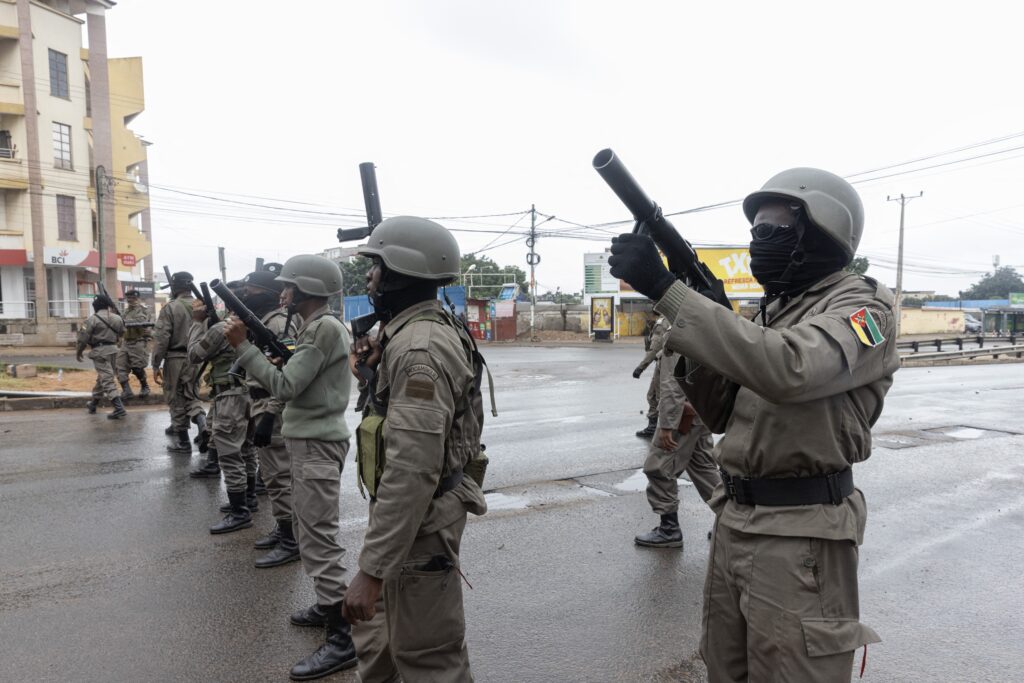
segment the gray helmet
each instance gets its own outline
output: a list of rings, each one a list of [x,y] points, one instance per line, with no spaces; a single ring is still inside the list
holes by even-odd
[[[435,281],[441,284],[450,282],[459,276],[460,252],[457,242],[448,230],[433,221],[413,216],[398,216],[384,220],[375,228],[366,245],[359,248],[359,255],[379,257],[389,270],[408,276]]]
[[[342,291],[342,275],[340,269],[336,263],[322,256],[317,255],[303,254],[288,259],[276,279],[285,283],[295,285],[299,291],[311,296],[322,297],[328,297]]]
[[[860,197],[850,183],[835,174],[815,168],[793,168],[777,174],[767,181],[760,190],[749,195],[743,200],[743,210],[751,224],[762,203],[771,199],[795,200],[801,204],[810,221],[839,245],[849,261],[853,258],[863,233],[864,213]]]

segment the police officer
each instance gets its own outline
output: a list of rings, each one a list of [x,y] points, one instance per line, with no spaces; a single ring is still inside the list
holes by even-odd
[[[293,520],[303,568],[313,578],[317,603],[291,616],[292,623],[309,627],[326,624],[326,643],[294,666],[289,674],[297,681],[318,678],[355,665],[356,656],[348,623],[342,618],[340,606],[347,587],[341,560],[344,550],[337,542],[340,478],[351,437],[344,418],[352,384],[346,361],[350,343],[346,329],[330,311],[327,299],[341,290],[342,274],[336,263],[317,255],[300,255],[287,260],[278,278],[286,285],[280,300],[302,318],[293,355],[282,368],[269,361],[259,349],[246,341],[245,325],[230,317],[226,331],[228,342],[237,349],[239,361],[248,373],[284,405],[281,430],[291,462]]]
[[[92,392],[92,399],[86,404],[89,414],[95,414],[99,400],[105,397],[109,399],[114,409],[107,417],[111,419],[119,419],[127,414],[114,379],[114,370],[118,349],[117,344],[124,333],[124,324],[122,318],[110,310],[112,304],[104,294],[98,294],[92,302],[94,312],[84,323],[77,336],[76,358],[80,363],[85,346],[90,346],[89,358],[93,361],[97,376]]]
[[[247,386],[240,376],[231,372],[236,356],[235,350],[224,338],[225,322],[219,321],[210,326],[207,322],[207,312],[202,301],[192,300],[193,324],[191,328],[188,349],[189,361],[196,364],[208,363],[214,401],[212,428],[212,441],[219,458],[219,466],[223,473],[228,502],[222,510],[226,515],[220,522],[210,527],[210,534],[222,534],[252,527],[251,514],[255,509],[255,478],[257,466],[255,454],[246,444],[249,425],[251,403]]]
[[[660,385],[658,411],[658,428],[651,444],[643,469],[648,481],[646,492],[651,509],[660,516],[660,524],[648,532],[635,536],[635,543],[641,546],[667,548],[683,548],[683,540],[678,518],[679,496],[678,478],[685,471],[705,503],[711,498],[714,488],[721,482],[717,464],[712,454],[713,446],[711,434],[686,399],[683,389],[674,372],[682,357],[668,349],[664,349],[660,362]]]
[[[190,420],[196,424],[201,435],[208,434],[205,413],[197,395],[195,387],[199,366],[188,361],[187,354],[190,329],[193,321],[191,287],[193,279],[189,272],[179,272],[172,275],[170,284],[171,300],[161,309],[154,332],[154,345],[151,363],[154,370],[154,381],[161,385],[168,405],[171,419],[170,433],[174,442],[168,447],[171,451],[191,454],[192,448],[188,433]]]
[[[367,278],[369,295],[383,326],[379,341],[356,349],[376,371],[374,391],[360,430],[359,472],[372,493],[368,525],[356,573],[345,599],[344,614],[351,623],[369,622],[355,629],[360,655],[360,678],[364,681],[472,681],[467,646],[458,553],[468,513],[483,514],[487,507],[479,484],[466,470],[479,457],[483,412],[480,391],[481,361],[465,328],[438,304],[437,288],[458,276],[460,253],[456,241],[445,228],[426,219],[403,216],[382,221],[359,253],[373,259]],[[371,426],[381,440],[381,450],[364,451],[364,434]],[[377,460],[376,467],[368,466],[367,457]],[[383,465],[379,478],[373,473]]]
[[[783,680],[792,681],[849,681],[854,650],[879,638],[859,621],[857,561],[866,521],[865,498],[853,484],[852,465],[870,457],[871,427],[877,420],[898,363],[892,293],[874,280],[842,270],[853,258],[863,231],[863,207],[855,189],[842,178],[819,169],[797,168],[781,172],[744,200],[743,209],[752,226],[751,270],[767,292],[757,321],[745,320],[728,309],[720,286],[701,297],[667,273],[650,238],[623,234],[612,243],[611,271],[657,302],[656,309],[674,322],[665,345],[688,358],[684,391],[712,432],[726,433],[716,448],[723,480],[710,503],[717,516],[705,589],[701,651],[711,681]]]
[[[633,371],[633,377],[639,379],[648,366],[654,363],[654,369],[647,393],[648,409],[647,413],[648,423],[646,427],[636,432],[636,436],[649,439],[654,436],[658,425],[659,416],[658,411],[661,381],[660,370],[660,362],[665,336],[670,326],[663,316],[659,316],[651,330],[645,355],[641,362]]]
[[[152,338],[153,321],[151,312],[147,306],[140,301],[139,291],[132,289],[125,292],[127,306],[122,314],[126,329],[122,345],[117,356],[117,368],[118,380],[122,388],[122,399],[129,399],[135,397],[129,382],[129,372],[137,378],[141,386],[139,397],[145,397],[151,394],[145,371],[149,361],[148,343]]]
[[[252,403],[252,442],[258,450],[259,472],[265,481],[275,525],[271,532],[255,541],[254,546],[258,549],[270,549],[267,554],[255,560],[256,568],[276,567],[299,560],[299,547],[294,533],[291,482],[291,464],[281,431],[284,403],[276,398],[255,379],[249,376],[248,387]],[[263,269],[251,273],[242,280],[242,288],[239,296],[277,338],[288,343],[294,343],[296,330],[301,324],[301,315],[288,313],[288,307],[278,305],[286,283],[277,279],[277,273]]]

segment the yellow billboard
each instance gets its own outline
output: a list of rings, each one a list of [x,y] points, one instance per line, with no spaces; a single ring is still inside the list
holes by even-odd
[[[756,299],[763,296],[763,287],[756,281],[750,269],[749,247],[744,246],[734,247],[695,247],[698,258],[723,282],[726,294],[731,299]],[[624,281],[620,281],[620,293],[630,293],[636,291]],[[667,260],[663,257],[667,268]]]

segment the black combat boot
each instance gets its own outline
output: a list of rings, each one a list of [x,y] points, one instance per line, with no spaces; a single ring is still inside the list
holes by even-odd
[[[205,413],[201,412],[191,418],[191,420],[197,427],[199,435],[198,445],[200,453],[205,453],[208,447],[209,439],[209,431]]]
[[[165,435],[171,436],[175,434],[177,430],[176,429],[173,424],[172,425],[167,427],[164,431]]]
[[[254,548],[259,549],[269,549],[276,546],[280,537],[280,529],[279,525],[275,523],[275,527],[268,534],[257,539],[254,543]]]
[[[651,439],[655,434],[657,427],[657,418],[648,418],[648,425],[643,429],[636,432],[635,435],[642,438]]]
[[[121,397],[116,397],[111,400],[114,410],[107,415],[107,419],[119,419],[127,415],[127,412],[123,404]]]
[[[135,396],[128,380],[124,380],[126,381],[120,382],[122,389],[121,400],[129,400]]]
[[[220,478],[219,460],[216,448],[208,449],[206,462],[194,470],[190,471],[189,476],[193,478]]]
[[[323,607],[326,614],[326,641],[313,653],[293,666],[289,675],[292,680],[313,680],[355,666],[357,662],[356,650],[351,638],[351,627],[341,615],[341,604],[335,604]]]
[[[298,611],[289,616],[289,620],[291,624],[304,627],[311,627],[322,626],[327,623],[327,616],[325,608],[316,603],[309,607]]]
[[[135,368],[132,372],[140,382],[141,388],[139,395],[140,398],[144,398],[150,395],[151,391],[149,386],[147,377],[143,368]]]
[[[250,475],[251,476],[247,476],[245,495],[246,505],[250,512],[254,512],[258,510],[258,501],[253,491],[254,487],[254,477]],[[230,502],[223,505],[218,509],[223,512],[229,512],[231,508],[231,504]]]
[[[265,555],[255,561],[255,568],[270,568],[286,564],[300,559],[298,546],[292,530],[292,522],[278,522],[279,540],[275,548]]]
[[[192,451],[192,446],[187,431],[177,431],[172,434],[174,440],[172,444],[168,446],[168,450],[178,453],[186,453],[191,455]]]
[[[86,406],[88,414],[95,414],[97,410],[98,401],[94,399],[87,402]]]
[[[262,470],[258,469],[256,474],[255,491],[255,495],[260,496],[267,495],[267,489],[265,484],[262,478]]]
[[[217,524],[213,526],[209,530],[211,534],[220,534],[227,533],[251,527],[253,524],[250,512],[245,503],[245,491],[228,491],[229,504],[230,508],[225,517]]]
[[[635,536],[635,541],[637,545],[648,547],[673,548],[683,548],[683,542],[677,512],[661,515],[661,523],[649,532]]]

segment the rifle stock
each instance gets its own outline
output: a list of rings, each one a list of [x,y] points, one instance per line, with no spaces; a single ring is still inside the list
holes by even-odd
[[[634,234],[649,235],[668,259],[669,270],[678,278],[695,287],[713,289],[717,278],[698,258],[693,248],[664,216],[661,209],[644,191],[611,149],[603,149],[593,159],[593,166],[630,212],[635,220]]]

